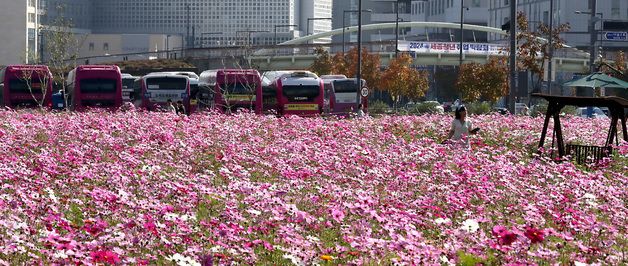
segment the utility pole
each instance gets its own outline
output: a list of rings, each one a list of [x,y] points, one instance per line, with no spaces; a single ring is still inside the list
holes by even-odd
[[[548,75],[547,86],[547,93],[550,94],[552,93],[552,82],[553,74],[552,76],[553,58],[553,28],[554,4],[554,0],[550,0],[549,24],[549,31],[548,42],[549,46],[548,57],[548,67],[547,71]]]
[[[359,112],[359,108],[361,97],[361,76],[362,54],[362,0],[358,0],[358,29],[357,38],[358,56],[356,80],[357,91],[356,94],[356,107],[355,112],[357,113]]]
[[[460,39],[459,46],[460,44],[459,59],[459,66],[461,67],[463,63],[463,34],[464,14],[464,0],[460,0],[461,7],[460,8]]]
[[[595,49],[597,37],[595,28],[596,22],[597,4],[597,0],[589,0],[589,5],[591,9],[590,14],[589,28],[588,28],[590,35],[590,43],[589,72],[594,74],[595,70]]]
[[[395,26],[395,58],[398,58],[399,46],[398,48],[399,32],[399,0],[396,0],[395,3],[395,11],[396,15]]]
[[[510,88],[508,100],[508,107],[509,111],[513,114],[515,113],[515,97],[517,89],[516,54],[517,50],[516,43],[516,18],[517,0],[511,0],[510,3],[510,37],[510,57],[509,62],[510,80]]]

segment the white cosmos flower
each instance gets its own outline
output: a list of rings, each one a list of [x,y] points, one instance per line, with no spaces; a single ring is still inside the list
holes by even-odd
[[[462,225],[461,229],[469,233],[475,233],[479,228],[479,224],[476,220],[470,219],[466,219],[462,224]]]

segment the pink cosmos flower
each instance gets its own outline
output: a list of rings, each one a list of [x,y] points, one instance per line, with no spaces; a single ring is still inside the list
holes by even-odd
[[[96,263],[107,263],[112,265],[120,262],[120,259],[118,255],[114,252],[106,250],[100,250],[98,251],[94,251],[90,252],[90,256],[93,262]]]
[[[342,223],[345,217],[345,215],[343,211],[335,208],[331,211],[332,218],[337,222],[340,223]]]
[[[499,244],[502,245],[510,245],[515,242],[517,238],[516,234],[511,232],[504,227],[505,226],[498,225],[494,226],[492,232],[493,236],[497,238]]]
[[[531,244],[539,243],[543,242],[545,237],[544,232],[543,230],[532,227],[528,227],[524,233],[524,237],[525,236],[533,243]]]

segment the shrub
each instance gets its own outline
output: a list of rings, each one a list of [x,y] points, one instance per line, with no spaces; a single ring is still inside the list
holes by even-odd
[[[472,114],[478,115],[483,114],[487,114],[491,112],[491,104],[488,102],[474,102],[472,103],[466,104],[467,109],[467,113]]]
[[[371,114],[384,114],[390,107],[384,102],[380,100],[376,100],[368,105],[368,112]]]
[[[413,108],[412,108],[408,110],[411,114],[419,114],[417,115],[426,114],[443,114],[444,110],[440,103],[439,103],[435,101],[427,101],[416,104]]]
[[[530,110],[530,115],[534,117],[543,116],[547,113],[548,102],[544,100],[533,106]],[[577,107],[573,106],[566,106],[561,110],[561,114],[575,115],[577,110]]]

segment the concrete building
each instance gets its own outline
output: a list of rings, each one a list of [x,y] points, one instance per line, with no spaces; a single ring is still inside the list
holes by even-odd
[[[4,1],[3,6],[0,10],[0,17],[2,17],[2,23],[0,23],[0,36],[2,36],[2,41],[0,44],[0,65],[31,63],[37,61],[38,37],[40,22],[41,9],[39,0],[29,0],[25,1],[21,0],[19,1]]]
[[[460,22],[460,0],[364,0],[363,5],[363,24],[396,22],[398,12],[399,22],[412,21]],[[431,40],[448,41],[458,41],[459,31],[438,29],[413,29],[401,27],[399,31],[399,38],[403,40],[425,40],[428,33]],[[334,1],[334,29],[357,25],[357,0]],[[488,0],[464,0],[464,22],[469,24],[482,25],[488,25]],[[363,32],[363,41],[377,41],[394,40],[396,36],[394,30],[380,30],[376,32]],[[465,41],[476,41],[480,42],[486,40],[486,34],[465,31],[464,36]],[[352,33],[345,36],[345,42],[355,42],[358,34]],[[335,36],[334,42],[342,42],[343,36]]]
[[[183,42],[183,35],[149,34],[89,34],[87,35],[78,35],[82,40],[83,45],[79,50],[80,63],[88,64],[130,60],[142,60],[162,58],[180,58],[182,54]]]
[[[549,15],[553,14],[554,25],[559,25],[565,23],[569,23],[571,28],[569,32],[562,35],[568,45],[577,47],[587,51],[590,44],[590,34],[588,30],[590,15],[586,14],[577,14],[576,11],[586,12],[590,11],[589,0],[554,0],[554,11],[550,13],[550,0],[537,0],[533,1],[525,0],[519,0],[517,9],[523,11],[528,14],[529,28],[537,28],[539,23],[549,24]],[[597,0],[597,17],[604,20],[628,20],[628,1],[622,0],[609,0],[601,1]],[[489,0],[489,26],[499,27],[509,20],[510,11],[509,6],[511,1],[507,0]],[[604,46],[605,50],[613,51],[628,48],[628,42],[599,41],[596,46]],[[596,22],[596,29],[600,30],[602,23]],[[501,37],[491,36],[491,39],[498,39]]]

